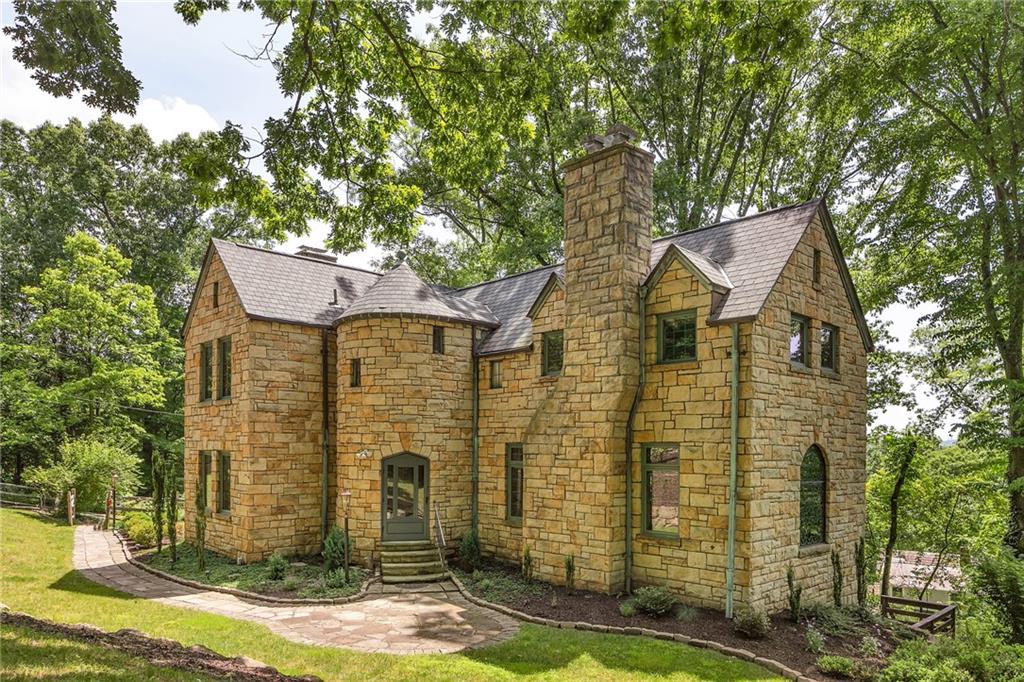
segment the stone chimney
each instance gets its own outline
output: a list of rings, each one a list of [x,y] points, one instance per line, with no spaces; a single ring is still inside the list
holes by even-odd
[[[637,133],[617,123],[604,134],[591,136],[583,142],[587,155],[566,165],[564,205],[566,306],[566,373],[573,374],[584,365],[602,364],[595,376],[636,377],[638,366],[638,287],[648,273],[651,247],[653,155],[632,144]]]
[[[326,262],[337,263],[337,256],[330,253],[325,249],[308,245],[300,245],[294,255],[321,260]]]

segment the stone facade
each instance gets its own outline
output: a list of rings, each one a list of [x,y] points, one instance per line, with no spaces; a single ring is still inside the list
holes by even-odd
[[[529,546],[538,578],[562,582],[565,556],[574,556],[577,585],[609,592],[622,591],[629,570],[633,583],[665,585],[693,604],[721,609],[726,593],[732,382],[732,324],[738,325],[740,356],[734,599],[775,610],[785,606],[787,566],[793,565],[810,601],[826,599],[831,586],[830,548],[841,553],[850,598],[853,594],[853,544],[863,531],[866,398],[866,351],[857,310],[823,207],[795,235],[792,252],[757,315],[719,321],[723,285],[677,252],[651,263],[651,155],[619,139],[565,167],[566,260],[563,277],[553,274],[530,312],[531,337],[516,348],[474,357],[474,350],[487,341],[488,325],[415,314],[363,312],[340,318],[331,329],[248,318],[215,251],[208,259],[186,332],[186,498],[193,499],[199,450],[232,452],[231,511],[210,515],[208,546],[249,562],[279,550],[289,555],[316,552],[320,544],[323,336],[328,335],[329,519],[340,526],[348,518],[358,561],[370,562],[380,549],[383,528],[382,471],[392,456],[415,454],[429,467],[427,535],[436,535],[432,513],[436,504],[443,533],[452,544],[472,527],[474,365],[478,408],[478,529],[484,552],[517,562]],[[678,534],[671,536],[645,530],[643,460],[646,445],[678,447]],[[827,531],[823,546],[800,547],[800,461],[811,446],[819,446],[827,460]],[[232,336],[234,389],[230,400],[197,400],[199,343]],[[658,330],[660,316],[691,310],[696,320],[696,360],[659,363]],[[508,445],[523,446],[523,518],[508,517]],[[793,312],[810,319],[809,366],[794,366],[789,357],[790,317]],[[839,328],[839,372],[820,369],[818,335],[823,322]],[[562,330],[564,359],[561,372],[547,377],[542,369],[544,333]],[[627,426],[643,368],[644,383],[636,404],[631,457],[626,454]],[[626,566],[627,492],[632,503],[632,567]],[[220,306],[212,308],[211,285],[220,281]],[[435,352],[433,334],[443,328],[444,352]],[[187,502],[187,535],[191,538],[193,505]],[[353,386],[353,360],[359,360],[359,383]],[[633,490],[625,485],[631,459]]]

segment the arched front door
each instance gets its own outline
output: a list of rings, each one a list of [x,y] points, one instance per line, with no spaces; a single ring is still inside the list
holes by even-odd
[[[428,539],[429,519],[429,461],[421,456],[405,453],[386,458],[382,462],[382,541],[424,540]]]

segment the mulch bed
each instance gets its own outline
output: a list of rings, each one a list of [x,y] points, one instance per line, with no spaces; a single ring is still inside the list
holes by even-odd
[[[171,639],[150,637],[136,630],[126,629],[110,632],[88,625],[67,625],[34,618],[26,614],[2,611],[0,615],[0,624],[16,625],[123,652],[146,660],[153,665],[172,668],[219,678],[268,682],[320,682],[320,678],[313,676],[296,677],[283,674],[271,667],[246,657],[227,658],[199,645],[187,647]]]
[[[734,631],[732,621],[726,619],[723,612],[706,609],[693,609],[693,619],[680,620],[671,615],[657,619],[640,613],[627,617],[620,615],[619,606],[626,598],[621,595],[610,595],[577,589],[571,594],[564,587],[543,583],[543,594],[517,594],[502,601],[504,605],[530,615],[558,621],[581,622],[608,626],[642,628],[686,635],[693,638],[713,641],[729,647],[749,650],[759,656],[777,661],[808,676],[825,680],[835,679],[819,672],[815,664],[819,655],[807,650],[806,625],[793,623],[784,612],[771,617],[773,631],[767,638],[759,640],[747,638]],[[879,641],[882,653],[886,657],[901,641],[892,631],[877,625],[864,623],[856,634],[838,636],[826,635],[825,653],[841,655],[857,660],[865,658],[858,650],[862,639],[869,634]],[[519,567],[494,561],[483,567],[485,571],[500,571],[512,576],[519,576]],[[472,581],[465,581],[467,588],[481,598],[486,596],[473,589]]]

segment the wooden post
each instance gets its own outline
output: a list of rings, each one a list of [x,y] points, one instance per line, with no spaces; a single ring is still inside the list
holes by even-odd
[[[74,525],[74,520],[76,516],[76,488],[70,488],[67,493],[67,516],[69,525]]]

